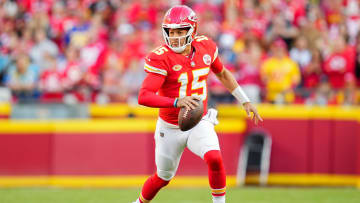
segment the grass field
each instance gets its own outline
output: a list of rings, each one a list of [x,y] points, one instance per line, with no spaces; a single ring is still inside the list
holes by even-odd
[[[274,187],[270,188],[248,187],[243,188],[232,188],[227,191],[227,203],[360,203],[360,190],[353,188],[284,188]],[[140,189],[72,189],[50,188],[23,188],[19,189],[0,189],[0,203],[129,203],[136,199]],[[158,203],[212,203],[209,193],[209,190],[205,189],[194,188],[184,189],[166,188],[160,192],[156,198],[151,202]]]

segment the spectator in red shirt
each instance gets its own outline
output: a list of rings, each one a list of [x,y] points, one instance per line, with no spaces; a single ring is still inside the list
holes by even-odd
[[[122,52],[124,52],[123,47],[123,42],[120,38],[116,38],[111,41],[109,50],[106,52],[103,74],[103,78],[102,93],[108,96],[112,102],[126,102],[126,93],[125,95],[126,90],[123,88],[121,88],[122,79],[121,79],[125,70],[125,62],[124,64],[125,59]]]
[[[234,74],[238,82],[242,87],[245,92],[254,103],[258,103],[261,102],[260,94],[262,85],[260,75],[260,66],[264,56],[263,50],[261,46],[257,40],[246,41],[246,47],[244,53],[239,56],[238,63],[239,68]]]
[[[51,6],[54,2],[54,0],[21,0],[23,1],[19,1],[24,7],[28,12],[32,14],[40,12],[49,13],[50,13],[51,7]]]
[[[304,67],[302,72],[303,76],[303,84],[305,88],[311,91],[312,91],[318,86],[320,79],[320,77],[322,73],[323,65],[321,53],[319,50],[313,50],[312,52],[311,59],[308,65]]]
[[[244,25],[244,29],[249,31],[260,40],[263,38],[266,32],[267,26],[270,21],[271,17],[271,15],[269,12],[265,12],[263,7],[261,5],[257,5],[252,9],[245,9],[244,14],[244,22],[243,20]]]
[[[158,15],[158,9],[148,0],[142,0],[141,2],[137,2],[133,3],[132,4],[129,9],[127,14],[128,14],[127,18],[128,18],[130,23],[135,24],[143,28],[150,27],[150,28],[155,27]]]
[[[69,46],[65,54],[66,58],[66,62],[65,60],[64,68],[61,73],[61,78],[62,76],[61,82],[64,89],[67,92],[75,90],[81,81],[83,76],[83,73],[81,69],[81,64],[79,56],[80,56],[79,51],[76,47]]]
[[[344,37],[340,36],[337,39],[333,40],[333,42],[332,47],[333,45],[332,53],[325,59],[324,66],[324,72],[328,78],[332,88],[339,90],[345,87],[346,80],[345,80],[348,76],[346,75],[351,75],[353,74],[354,66],[354,61],[353,63],[354,57],[353,50],[349,47],[346,44]]]
[[[91,88],[95,90],[97,90],[101,87],[100,74],[101,74],[105,59],[107,47],[107,45],[105,41],[99,40],[96,30],[92,30],[89,35],[89,42],[85,47],[81,48],[80,52],[81,64],[84,69],[83,71],[85,75],[84,76],[84,83]]]
[[[49,67],[40,74],[39,89],[43,94],[42,94],[41,99],[42,101],[51,102],[55,102],[53,101],[59,102],[61,101],[64,89],[63,90],[62,78],[60,73],[58,69],[56,58],[52,56],[49,56],[48,59],[49,63]]]

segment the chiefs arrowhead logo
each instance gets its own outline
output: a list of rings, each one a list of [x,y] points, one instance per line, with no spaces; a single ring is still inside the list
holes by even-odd
[[[175,65],[171,68],[175,71],[178,71],[182,69],[182,66],[178,64],[176,65]]]

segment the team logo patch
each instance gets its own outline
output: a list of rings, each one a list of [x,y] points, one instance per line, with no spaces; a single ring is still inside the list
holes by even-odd
[[[211,63],[211,56],[207,54],[206,53],[203,57],[203,60],[206,65],[210,65]]]
[[[178,71],[182,69],[182,66],[178,64],[176,65],[175,65],[171,68],[175,71]]]

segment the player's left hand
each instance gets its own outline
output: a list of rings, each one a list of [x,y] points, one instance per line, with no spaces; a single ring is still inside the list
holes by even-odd
[[[255,107],[249,102],[247,102],[243,104],[243,106],[245,110],[248,117],[252,119],[254,122],[257,125],[259,121],[263,121],[263,120],[259,114],[256,108],[257,107]],[[253,112],[253,114],[252,118],[251,117],[251,112]]]

